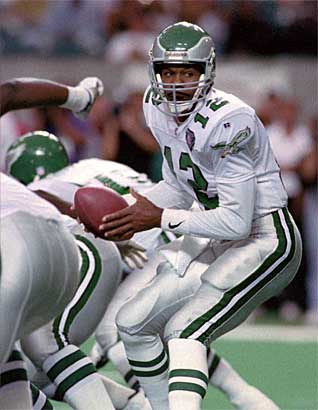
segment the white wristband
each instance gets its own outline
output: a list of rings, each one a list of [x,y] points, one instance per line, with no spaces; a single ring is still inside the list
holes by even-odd
[[[68,96],[66,101],[64,104],[60,105],[60,107],[69,109],[70,110],[74,112],[79,112],[85,109],[90,102],[91,98],[89,92],[85,88],[77,87],[67,87],[68,91]]]

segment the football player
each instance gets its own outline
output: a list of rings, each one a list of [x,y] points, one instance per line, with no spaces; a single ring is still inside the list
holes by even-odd
[[[140,174],[126,166],[115,162],[96,159],[82,160],[75,164],[66,166],[68,162],[63,145],[53,134],[37,131],[24,136],[8,150],[7,159],[8,172],[25,183],[29,183],[28,187],[36,192],[65,200],[72,203],[74,195],[79,186],[105,184],[126,197],[131,203],[131,199],[127,194],[132,186],[137,192],[146,192],[154,185],[145,175]],[[109,358],[125,379],[130,387],[138,389],[138,384],[127,360],[122,342],[118,341],[118,333],[115,323],[115,318],[120,308],[127,300],[150,282],[155,275],[156,265],[164,260],[149,255],[149,259],[153,260],[151,268],[133,270],[121,284],[109,304],[102,320],[95,333],[97,342],[91,354],[94,363],[101,367]],[[224,392],[237,409],[252,409],[256,401],[262,399],[262,406],[267,399],[260,392],[245,382],[226,361],[211,350],[208,354],[209,374],[209,382]],[[62,333],[67,334],[69,340],[77,341],[77,345],[82,342],[92,333],[92,326],[96,326],[100,318],[96,313],[96,305],[103,306],[105,302],[96,295],[92,295],[83,305],[87,309],[78,309],[76,318],[67,329],[62,328]],[[148,254],[153,255],[154,250],[176,238],[172,232],[163,233],[161,229],[157,229],[139,233],[133,237],[137,243],[147,248]],[[197,289],[200,285],[200,275],[207,266],[202,259],[194,270],[193,275],[188,275],[190,286]],[[141,254],[136,256],[141,259],[127,260],[132,268],[135,261],[140,268],[142,263]],[[166,250],[162,249],[162,253],[171,252],[172,248],[168,245]],[[41,344],[47,346],[47,340],[42,336]],[[114,402],[116,394],[111,395],[111,389],[107,388]],[[97,282],[96,286],[97,290],[101,286]],[[86,321],[89,315],[91,321]]]
[[[95,389],[88,386],[83,391],[83,385],[97,377],[96,372],[91,366],[91,362],[78,348],[95,330],[102,318],[109,303],[112,299],[120,281],[122,269],[121,258],[117,248],[112,242],[93,237],[93,235],[85,233],[75,220],[67,218],[65,222],[75,237],[81,256],[81,283],[70,303],[54,321],[27,336],[21,340],[22,349],[38,370],[32,372],[32,381],[50,397],[68,402],[71,406],[78,409],[95,408],[98,402],[101,409],[106,404]],[[7,156],[8,170],[11,175],[25,184],[34,180],[28,187],[55,204],[61,212],[71,214],[70,209],[74,194],[78,187],[91,179],[92,175],[101,177],[101,161],[97,160],[94,168],[94,161],[82,161],[75,166],[66,167],[69,163],[65,148],[54,135],[41,131],[24,135],[9,148]],[[111,383],[103,378],[104,383],[117,408],[123,408],[135,391]],[[130,267],[141,266],[144,257],[140,246],[123,244],[120,249],[124,259]],[[135,171],[128,170],[123,166],[131,181],[137,184]],[[144,176],[139,176],[139,183],[144,186],[148,184]],[[118,178],[118,166],[113,170]],[[85,399],[81,396],[85,390]]]
[[[272,153],[266,131],[252,108],[236,97],[214,88],[215,66],[215,51],[212,39],[208,33],[198,26],[187,22],[180,22],[167,27],[155,40],[150,51],[149,71],[151,84],[144,97],[144,112],[147,123],[160,145],[163,157],[163,180],[143,196],[132,191],[137,203],[106,217],[101,228],[107,239],[116,240],[128,239],[136,232],[156,227],[185,236],[174,251],[162,253],[166,260],[158,265],[156,278],[122,307],[117,317],[117,324],[130,363],[154,410],[199,410],[207,389],[208,381],[207,345],[242,323],[256,307],[269,298],[280,293],[293,278],[299,267],[302,249],[299,232],[287,208],[287,196],[280,178],[279,168]],[[262,396],[249,409],[277,409],[276,405]],[[199,288],[192,286],[189,277],[202,268],[202,263],[208,266],[202,272]],[[200,211],[190,209],[193,200],[200,206]]]
[[[23,361],[17,350],[7,359],[13,344],[16,340],[29,337],[30,333],[58,315],[72,298],[79,282],[78,251],[74,238],[68,231],[60,213],[55,207],[31,192],[19,183],[1,174],[1,233],[4,240],[1,245],[2,264],[1,273],[1,307],[0,311],[1,337],[0,361],[1,365],[1,381],[0,408],[32,409],[26,374],[23,370]],[[83,118],[87,116],[96,98],[103,90],[102,82],[96,78],[86,78],[77,87],[68,87],[64,85],[43,80],[31,79],[19,79],[1,84],[0,88],[1,104],[1,113],[5,113],[13,109],[26,108],[42,105],[60,105],[71,110]],[[76,406],[79,402],[85,409],[93,404],[95,409],[100,405],[112,409],[113,407],[107,392],[92,363],[77,349],[71,351],[68,358],[74,364],[72,371],[80,370],[81,388],[72,393],[71,401]],[[57,382],[65,391],[74,386],[74,377],[71,384],[64,371],[63,379],[59,378]],[[56,370],[64,366],[59,356],[54,363],[53,375],[58,376]]]
[[[0,293],[0,373],[0,408],[32,409],[24,365],[18,351],[14,350],[10,356],[14,342],[38,328],[57,316],[72,298],[79,281],[78,253],[74,238],[64,226],[61,215],[56,208],[30,191],[20,183],[1,173],[1,270]]]

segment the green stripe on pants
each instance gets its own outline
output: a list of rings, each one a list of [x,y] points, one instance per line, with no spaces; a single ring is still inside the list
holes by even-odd
[[[293,257],[295,250],[295,237],[292,224],[289,218],[287,210],[283,214],[287,226],[287,230],[292,242],[288,255],[284,256],[287,248],[288,243],[284,228],[279,216],[278,211],[272,214],[278,240],[278,244],[274,252],[268,257],[264,261],[261,266],[244,280],[236,286],[225,292],[220,302],[216,304],[213,308],[206,312],[194,321],[182,332],[180,337],[187,338],[197,332],[198,333],[194,338],[203,343],[208,343],[209,339],[213,332],[232,316],[257,293],[273,279],[277,276]],[[213,323],[205,330],[200,331],[200,328],[207,324],[212,318],[218,314],[229,305],[233,298],[243,292],[242,297],[226,312],[217,320]],[[283,259],[275,269],[271,269],[274,263],[279,261],[281,257]],[[244,290],[255,282],[255,284],[251,289],[244,294]],[[259,278],[265,274],[267,275],[262,279]]]
[[[53,327],[53,332],[57,343],[60,349],[64,347],[68,344],[68,332],[74,320],[89,299],[94,290],[95,289],[101,275],[102,265],[101,258],[98,251],[92,242],[83,236],[75,235],[76,239],[81,255],[82,260],[81,269],[81,282],[77,290],[75,295],[70,303],[66,308],[63,313],[54,320]]]

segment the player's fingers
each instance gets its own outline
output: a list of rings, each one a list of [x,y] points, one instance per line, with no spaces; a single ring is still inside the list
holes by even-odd
[[[124,240],[128,240],[132,238],[134,234],[134,232],[135,231],[131,230],[129,231],[128,231],[124,234],[120,236],[116,236],[111,238],[111,240],[116,242],[120,242]]]
[[[107,222],[115,220],[123,217],[130,214],[131,213],[130,208],[131,207],[128,207],[121,210],[108,215],[103,216],[102,221],[103,222]]]
[[[130,215],[126,215],[128,216],[112,221],[110,221],[106,223],[104,223],[99,226],[99,230],[104,231],[108,231],[111,229],[125,225],[130,223],[131,221]]]
[[[144,252],[146,249],[142,246],[138,244],[138,243],[134,241],[130,241],[129,245],[134,249],[136,249],[136,250]]]
[[[143,252],[139,252],[137,253],[140,259],[145,262],[149,260],[148,259],[147,255]]]
[[[128,257],[124,257],[123,259],[124,261],[131,270],[135,269],[136,266],[134,264],[132,260]]]
[[[136,264],[137,268],[142,269],[144,266],[144,262],[145,262],[142,258],[138,257],[139,258],[135,258],[136,262]]]
[[[128,232],[134,230],[131,228],[133,228],[131,224],[125,224],[125,225],[118,227],[114,229],[108,230],[104,233],[104,237],[110,239],[111,241],[113,237],[115,238],[119,238],[116,240],[123,240],[128,238],[125,238],[122,236]],[[119,239],[120,238],[122,239]]]
[[[136,267],[140,269],[142,269],[144,265],[144,261],[143,260],[138,253],[130,253],[129,256],[133,261],[135,266]]]

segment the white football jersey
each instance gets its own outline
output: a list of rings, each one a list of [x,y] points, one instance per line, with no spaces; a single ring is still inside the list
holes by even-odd
[[[43,190],[55,195],[68,202],[73,202],[75,192],[80,187],[87,185],[93,185],[98,181],[102,184],[111,188],[123,195],[129,193],[130,186],[139,192],[154,186],[146,174],[141,174],[135,171],[126,165],[115,162],[93,158],[82,160],[42,179],[31,183],[28,187],[32,190]]]
[[[93,158],[82,160],[42,179],[34,182],[27,186],[32,190],[42,190],[52,194],[68,202],[73,203],[76,190],[80,187],[90,185],[106,185],[123,195],[129,193],[130,186],[139,192],[146,191],[154,185],[152,181],[144,174],[138,173],[126,165],[111,161],[98,159]],[[174,235],[170,233],[164,234],[160,228],[155,228],[151,230],[135,234],[134,240],[147,249],[153,249],[165,242],[174,239]]]
[[[191,114],[181,125],[177,124],[174,118],[166,115],[157,109],[152,100],[152,93],[150,87],[145,92],[143,108],[147,124],[158,141],[164,158],[163,169],[163,175],[165,180],[193,198],[203,210],[214,209],[217,205],[221,185],[234,184],[246,181],[252,178],[256,178],[256,195],[253,219],[267,214],[285,206],[287,202],[287,195],[280,177],[280,170],[271,149],[266,131],[252,108],[236,97],[216,89],[212,89],[201,109],[196,113]]]
[[[0,175],[0,194],[1,199],[0,203],[1,217],[2,218],[20,211],[26,212],[36,216],[40,216],[47,219],[52,219],[61,221],[62,217],[58,210],[51,204],[32,192],[21,183],[2,173]]]

